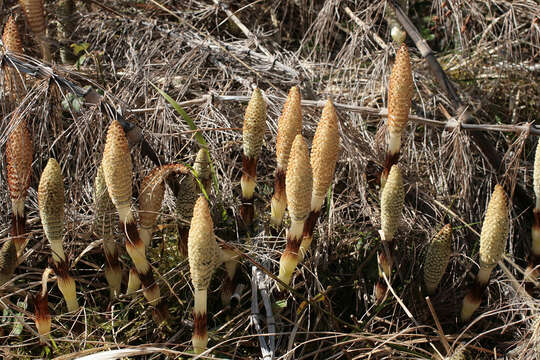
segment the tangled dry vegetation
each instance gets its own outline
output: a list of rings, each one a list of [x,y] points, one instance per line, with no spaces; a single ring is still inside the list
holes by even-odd
[[[192,353],[192,332],[198,352],[209,346],[203,357],[285,359],[421,359],[444,358],[491,359],[536,359],[540,354],[539,282],[524,283],[523,271],[531,260],[531,231],[534,207],[533,164],[538,129],[533,125],[540,110],[540,9],[535,1],[409,1],[403,9],[435,54],[442,69],[457,88],[455,92],[432,74],[433,57],[407,37],[413,79],[412,114],[400,137],[399,169],[390,171],[385,137],[388,82],[397,51],[401,19],[386,1],[175,1],[58,1],[45,2],[46,32],[29,12],[28,1],[3,1],[0,6],[2,23],[9,33],[17,28],[23,43],[2,41],[12,52],[3,56],[0,137],[2,163],[0,236],[4,255],[22,248],[15,273],[1,280],[0,352],[4,358],[75,358],[108,350],[107,356],[188,357]],[[285,228],[294,224],[287,215],[277,230],[269,226],[276,165],[276,133],[286,96],[293,85],[302,93],[302,135],[310,149],[326,98],[331,98],[337,111],[341,144],[333,181],[320,212],[309,252],[296,268],[289,287],[275,285],[287,239]],[[94,185],[102,161],[108,127],[119,119],[130,140],[134,185],[126,199],[111,199],[122,217],[105,225],[114,231],[110,237],[95,229],[96,209],[111,203],[94,203],[96,190],[114,187],[112,170],[103,168],[101,183]],[[147,201],[144,184],[163,186],[150,172],[159,162],[193,165],[209,201],[200,198],[195,210],[202,222],[189,232],[190,217],[178,209],[189,209],[196,198],[175,194],[179,187],[198,191],[184,167],[168,178],[162,206],[126,252],[124,231],[132,241],[137,230],[126,213]],[[246,106],[255,86],[261,88],[266,105],[266,131],[256,167],[256,189],[251,198],[240,185],[243,165],[242,128]],[[385,167],[390,182],[403,181],[404,205],[393,239],[393,264],[380,279],[377,262],[389,249],[382,250],[379,176]],[[500,266],[478,269],[486,260],[479,255],[482,224],[494,188],[500,205],[510,220],[495,220],[509,234]],[[8,138],[14,133],[26,136],[13,119],[26,121],[34,157],[17,160],[31,166],[28,192],[12,203],[14,187],[8,188],[8,161],[29,146],[26,139],[10,150]],[[491,282],[470,322],[460,321],[462,302],[473,283],[491,275]],[[211,225],[226,264],[216,270],[190,275],[190,263],[201,262],[187,252],[215,253]],[[451,256],[437,291],[433,289],[441,270],[424,277],[424,259],[431,238],[441,249],[440,262]],[[34,304],[44,320],[51,313],[51,332],[40,338],[34,324]],[[54,202],[55,215],[47,215],[47,198],[60,199],[62,193],[48,194],[63,182],[63,207]],[[60,291],[62,279],[76,280],[76,300]],[[43,218],[62,217],[64,235],[58,239],[59,219],[52,230],[44,229]],[[105,263],[123,269],[120,296],[110,271]],[[208,241],[199,247],[185,245],[187,237]],[[387,287],[377,301],[372,292],[376,283]],[[142,251],[146,265],[129,270]],[[209,155],[212,171],[206,176],[202,164]],[[201,314],[207,311],[207,335],[203,335]],[[56,278],[47,269],[52,246],[55,255],[51,263]],[[25,227],[25,238],[10,235]],[[254,211],[250,227],[243,219]],[[2,271],[16,264],[1,262]],[[120,129],[114,141],[124,142]],[[171,99],[186,111],[173,108]],[[50,68],[41,66],[42,54]]]

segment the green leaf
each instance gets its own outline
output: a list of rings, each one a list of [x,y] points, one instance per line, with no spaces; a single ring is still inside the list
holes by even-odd
[[[207,154],[211,173],[216,193],[219,193],[219,189],[217,177],[215,173],[214,166],[212,160],[210,156],[210,152],[208,148],[208,144],[200,132],[198,128],[191,117],[187,113],[173,98],[150,81],[148,82],[157,90],[160,95],[164,97],[175,110],[184,120],[187,123],[191,130],[195,131],[195,138],[201,147],[207,150]],[[206,197],[208,198],[205,191],[204,192]]]
[[[155,85],[150,81],[149,81],[152,86],[164,97],[175,110],[187,123],[191,130],[196,131],[195,136],[198,143],[203,147],[207,149],[208,147],[206,142],[203,136],[197,131],[198,129],[194,122],[184,109],[171,97],[166,93]]]
[[[71,47],[73,48],[73,52],[76,56],[77,55],[82,52],[87,51],[90,45],[89,43],[85,42],[84,43],[78,44],[71,44]]]

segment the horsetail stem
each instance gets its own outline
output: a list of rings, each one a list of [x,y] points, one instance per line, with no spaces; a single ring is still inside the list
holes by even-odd
[[[490,199],[482,227],[480,239],[479,264],[480,267],[474,284],[469,292],[464,298],[461,313],[461,321],[468,321],[481,303],[483,291],[487,288],[492,270],[502,258],[505,250],[506,240],[508,236],[510,219],[509,218],[506,195],[502,186],[497,184]]]
[[[399,49],[397,53],[395,63],[393,67],[389,83],[388,96],[388,119],[387,124],[388,136],[387,140],[388,144],[384,169],[381,178],[381,188],[384,187],[389,172],[392,166],[398,162],[401,142],[401,135],[407,123],[413,91],[413,83],[410,59],[407,47],[404,43]]]
[[[310,158],[313,175],[313,190],[311,198],[311,211],[305,223],[302,242],[300,246],[299,261],[301,262],[309,249],[312,241],[313,233],[319,214],[328,190],[332,182],[339,151],[340,141],[337,115],[332,101],[328,99],[323,109],[321,117],[314,136]]]
[[[305,221],[309,214],[311,207],[311,197],[313,185],[313,181],[312,170],[309,158],[308,147],[302,135],[297,134],[292,144],[290,158],[288,164],[286,178],[286,193],[291,223],[287,236],[287,243],[286,248],[281,257],[280,262],[279,279],[288,285],[291,280],[293,273],[299,261],[299,252]],[[283,286],[277,285],[282,290]]]
[[[405,196],[401,171],[398,165],[393,165],[390,170],[386,183],[381,194],[381,231],[380,231],[383,249],[379,251],[378,257],[379,271],[379,280],[375,287],[375,296],[380,301],[386,292],[386,283],[382,278],[384,273],[390,282],[393,261],[392,252],[394,245],[394,236],[400,223]]]
[[[207,290],[214,272],[220,262],[220,250],[216,242],[214,234],[213,223],[207,201],[203,196],[200,196],[195,204],[189,232],[188,243],[188,257],[190,268],[191,277],[195,292],[194,317],[194,330],[192,340],[195,352],[200,353],[206,349],[208,341],[208,337],[206,325],[207,294]]]
[[[141,240],[135,219],[131,210],[132,182],[132,166],[128,143],[127,139],[120,123],[115,120],[110,124],[107,134],[102,163],[104,176],[109,195],[119,214],[119,226],[126,236],[126,249],[133,262],[144,288],[143,293],[148,302],[152,305],[157,305],[160,300],[160,293],[159,288],[154,280],[152,270],[146,258],[144,242]]]
[[[105,273],[106,279],[109,285],[110,293],[111,298],[117,297],[120,293],[122,275],[122,271],[118,256],[118,250],[114,238],[115,208],[110,198],[106,185],[103,173],[103,167],[99,166],[95,180],[94,189],[94,203],[95,207],[94,226],[95,230],[103,240],[103,248],[106,260],[105,269]]]
[[[240,209],[241,216],[245,225],[249,226],[253,223],[254,214],[253,197],[256,184],[256,169],[258,158],[260,154],[266,128],[266,104],[262,96],[260,89],[256,88],[253,93],[245,112],[243,128],[243,170],[241,179],[242,199],[242,205]]]
[[[48,299],[47,284],[49,276],[52,271],[52,268],[46,268],[42,275],[41,287],[41,291],[35,296],[34,301],[34,310],[35,322],[40,338],[40,343],[45,345],[46,341],[46,336],[50,333],[51,329],[51,316],[48,307]]]
[[[302,127],[301,95],[298,87],[293,86],[290,90],[278,122],[278,130],[276,142],[276,151],[277,165],[275,174],[274,193],[271,202],[271,224],[277,227],[280,227],[287,205],[287,200],[285,187],[286,177],[286,172],[288,168],[289,156],[292,144],[296,136],[301,133]]]
[[[57,280],[58,286],[63,295],[70,313],[79,309],[76,293],[76,287],[75,282],[69,273],[69,265],[63,249],[64,223],[64,194],[63,179],[60,167],[56,159],[50,158],[41,176],[38,189],[38,198],[40,215],[45,235],[49,241],[51,247],[53,263],[53,269],[57,276]]]
[[[11,234],[15,240],[15,245],[18,253],[21,251],[25,243],[25,219],[24,203],[30,183],[32,170],[31,168],[33,157],[33,143],[25,120],[16,113],[9,122],[13,129],[7,140],[6,147],[6,156],[8,185],[12,206],[12,225]]]

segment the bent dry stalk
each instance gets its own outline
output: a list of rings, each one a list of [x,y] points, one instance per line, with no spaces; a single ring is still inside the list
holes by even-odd
[[[109,286],[111,299],[120,295],[122,275],[122,269],[119,261],[118,250],[114,238],[115,208],[108,193],[103,173],[103,167],[99,166],[95,180],[94,189],[94,204],[95,208],[94,225],[95,231],[103,240],[103,249],[106,261],[105,268],[105,276]]]
[[[510,221],[507,206],[507,200],[506,195],[502,186],[497,184],[489,202],[482,228],[480,239],[479,264],[479,270],[475,282],[466,296],[463,301],[461,313],[461,321],[468,321],[481,303],[482,295],[489,283],[491,273],[493,269],[502,258],[505,250],[506,240],[508,236]]]
[[[276,151],[277,165],[275,173],[274,193],[271,202],[271,224],[276,227],[280,226],[287,206],[286,185],[286,172],[288,168],[289,156],[292,144],[296,136],[301,133],[302,127],[301,95],[298,87],[293,86],[290,90],[278,122],[278,131],[276,141]]]
[[[447,224],[434,236],[429,245],[428,251],[424,263],[424,282],[426,291],[428,295],[433,295],[435,292],[446,270],[451,253],[452,228],[450,224]]]
[[[214,272],[219,265],[221,257],[220,250],[215,239],[213,227],[213,223],[207,201],[203,196],[200,196],[196,202],[189,232],[188,243],[188,257],[192,281],[194,288],[194,308],[193,312],[194,320],[194,327],[192,341],[195,353],[202,353],[206,349],[208,341],[207,326],[207,290]]]
[[[63,249],[64,223],[64,194],[63,179],[60,167],[56,159],[50,158],[41,176],[38,189],[38,199],[40,216],[45,235],[49,241],[51,247],[52,257],[52,266],[57,278],[58,287],[63,295],[70,313],[79,309],[76,293],[76,287],[74,279],[69,273],[69,264]]]
[[[404,195],[403,181],[400,169],[398,165],[393,165],[391,169],[381,195],[381,241],[383,249],[378,253],[379,275],[379,279],[375,286],[375,298],[379,301],[385,296],[387,289],[387,285],[383,278],[383,272],[390,282],[391,276],[393,262],[392,252],[394,247],[394,235],[398,228],[401,219],[405,193]]]
[[[33,143],[25,120],[15,113],[10,122],[10,127],[13,129],[8,137],[6,145],[6,156],[8,185],[12,206],[12,223],[11,234],[15,241],[15,245],[18,253],[22,251],[26,241],[24,234],[26,233],[25,226],[26,219],[24,208],[24,203],[30,183],[32,169],[31,168],[33,157]]]
[[[393,67],[389,83],[388,96],[388,102],[387,141],[388,143],[386,157],[383,172],[381,175],[381,189],[384,187],[387,177],[392,166],[398,162],[399,158],[401,142],[401,135],[407,123],[413,91],[413,83],[410,59],[407,47],[404,43],[399,49],[397,53],[395,63]]]
[[[178,164],[168,164],[153,169],[143,180],[141,186],[141,191],[139,201],[139,234],[146,248],[150,245],[154,230],[164,197],[165,191],[165,180],[171,173],[179,173],[186,174],[190,172],[185,166]],[[141,286],[137,282],[136,273],[130,272],[130,279],[128,283],[128,289],[129,293],[136,291]]]
[[[311,198],[313,183],[312,170],[310,162],[307,144],[301,135],[296,135],[292,145],[290,158],[288,164],[286,178],[286,193],[291,220],[291,224],[287,236],[287,245],[281,257],[280,262],[279,279],[288,285],[299,261],[299,251],[302,238],[305,220],[307,219],[311,206]],[[284,288],[278,283],[279,290],[283,292]]]
[[[52,271],[52,268],[46,268],[42,275],[41,287],[41,291],[34,296],[34,311],[35,321],[36,327],[40,336],[40,343],[45,345],[47,336],[51,331],[51,317],[48,306],[48,299],[47,284],[49,276]]]
[[[302,242],[300,246],[299,261],[301,262],[309,249],[312,241],[314,229],[328,190],[332,182],[339,151],[340,141],[337,115],[332,101],[328,99],[322,112],[321,119],[317,127],[314,137],[311,152],[310,160],[313,173],[313,190],[311,200],[311,210],[304,226]]]
[[[254,207],[253,200],[256,183],[256,170],[258,158],[260,154],[266,128],[266,115],[267,107],[259,88],[256,88],[253,93],[245,112],[243,127],[243,161],[242,159],[243,168],[241,180],[242,198],[242,204],[240,209],[240,213],[244,223],[248,228],[252,224],[254,217]]]
[[[119,214],[119,228],[124,232],[126,239],[126,249],[135,266],[138,275],[143,286],[143,293],[148,302],[152,305],[157,305],[160,300],[160,290],[154,279],[151,267],[146,258],[144,243],[140,237],[137,228],[137,224],[130,207],[132,194],[132,165],[127,138],[119,122],[115,120],[111,124],[108,129],[102,163],[104,176],[109,195]]]

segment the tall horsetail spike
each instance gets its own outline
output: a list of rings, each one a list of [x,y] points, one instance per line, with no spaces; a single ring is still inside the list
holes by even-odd
[[[440,282],[446,270],[451,253],[452,228],[450,224],[447,224],[438,232],[431,241],[424,263],[424,281],[427,293],[430,295],[434,294],[436,289]]]
[[[281,224],[285,210],[287,206],[287,199],[285,191],[285,181],[291,147],[296,135],[301,134],[302,126],[301,94],[297,86],[293,86],[290,90],[278,122],[278,131],[276,141],[276,150],[277,166],[275,174],[275,186],[274,193],[271,204],[271,223],[277,227]]]
[[[321,117],[315,133],[312,146],[310,159],[313,172],[313,183],[312,210],[318,211],[322,205],[320,199],[324,200],[329,187],[332,182],[338,157],[340,143],[340,139],[338,127],[338,120],[335,108],[331,100],[328,99],[323,109]]]
[[[481,281],[489,282],[489,277],[491,270],[502,258],[504,252],[509,231],[509,223],[510,221],[508,212],[506,195],[502,186],[497,184],[489,202],[482,228],[480,240],[480,249],[479,253],[480,267],[490,269],[486,279],[482,277]]]
[[[23,54],[23,48],[22,43],[18,29],[17,25],[12,15],[10,15],[5,25],[2,37],[2,41],[6,49],[13,53],[21,55]]]
[[[391,169],[387,180],[382,192],[381,199],[381,227],[383,234],[383,241],[392,241],[399,224],[401,217],[405,194],[404,195],[403,181],[400,169],[398,165],[393,165]]]
[[[200,195],[195,205],[189,233],[188,244],[188,257],[192,282],[195,289],[194,320],[194,330],[192,340],[195,352],[200,353],[206,349],[208,341],[208,337],[206,325],[207,297],[207,291],[211,278],[221,259],[220,250],[215,239],[212,220],[206,199]]]
[[[260,89],[256,88],[253,92],[245,112],[243,127],[243,148],[244,156],[251,158],[258,158],[260,154],[265,132],[267,127],[266,124],[266,116],[267,106],[264,100]]]
[[[388,120],[387,149],[385,162],[383,172],[381,176],[381,188],[384,188],[387,176],[392,166],[398,162],[399,158],[401,142],[401,135],[407,123],[413,91],[413,83],[409,53],[404,43],[398,50],[390,78],[388,93]]]
[[[311,200],[311,210],[304,226],[303,237],[299,254],[299,261],[302,261],[312,242],[313,232],[322,206],[327,192],[332,182],[339,152],[340,140],[338,126],[338,120],[334,105],[330,99],[328,99],[323,109],[322,114],[315,133],[312,145],[310,159],[313,175],[313,190]]]
[[[19,0],[19,1],[26,16],[27,22],[30,28],[36,37],[41,46],[42,50],[42,56],[45,61],[51,61],[50,47],[46,39],[46,33],[47,25],[45,15],[43,0]]]
[[[313,185],[312,169],[309,159],[309,154],[307,145],[302,135],[296,135],[291,148],[291,156],[287,170],[286,183],[286,192],[288,200],[288,205],[291,218],[294,221],[302,221],[306,219],[311,208],[311,196]]]
[[[102,166],[99,166],[95,179],[94,190],[94,198],[95,210],[94,225],[95,231],[103,238],[103,247],[106,259],[105,274],[110,290],[110,297],[113,298],[120,294],[122,276],[122,272],[118,256],[118,250],[114,238],[115,208],[109,196],[104,177]]]
[[[244,224],[248,226],[252,224],[254,216],[253,196],[256,184],[256,169],[258,158],[260,154],[266,128],[266,104],[262,96],[260,89],[256,88],[253,93],[245,112],[243,128],[243,151],[241,184],[242,196],[242,204],[240,211]]]
[[[15,106],[19,99],[23,97],[25,92],[24,83],[24,75],[20,73],[15,69],[7,64],[4,64],[4,74],[6,99],[10,106]],[[5,49],[15,54],[19,55],[23,55],[23,47],[18,28],[13,16],[10,16],[7,21],[3,30],[2,39]],[[12,117],[16,119],[16,116]]]
[[[53,259],[56,264],[66,260],[63,249],[64,217],[64,190],[63,179],[60,167],[58,163],[54,158],[50,158],[41,176],[38,188],[38,201],[41,220],[45,234],[50,243]]]
[[[30,183],[32,170],[31,168],[33,157],[33,143],[25,120],[15,113],[10,121],[10,125],[14,127],[7,140],[6,145],[7,176],[13,213],[12,222],[12,229],[11,233],[15,240],[15,245],[18,251],[24,246],[25,238],[23,235],[25,232],[25,220],[24,203]]]
[[[389,132],[401,133],[406,125],[411,105],[411,101],[413,92],[413,83],[410,58],[407,46],[404,43],[398,50],[389,83],[388,98],[388,126]]]
[[[502,186],[497,183],[491,197],[485,216],[480,237],[479,264],[480,267],[474,284],[463,300],[461,312],[461,321],[468,321],[481,304],[483,292],[489,283],[491,273],[493,269],[503,256],[509,231],[509,218],[506,195]]]
[[[287,246],[281,257],[280,262],[279,279],[285,283],[289,284],[295,269],[299,261],[299,252],[303,234],[304,224],[310,212],[311,206],[311,196],[313,184],[312,172],[307,144],[300,134],[295,137],[291,150],[291,156],[289,160],[286,177],[286,191],[291,222],[290,228],[287,235]]]
[[[109,126],[104,150],[102,163],[105,180],[110,197],[113,203],[119,212],[120,219],[123,223],[127,223],[131,221],[129,208],[131,203],[132,191],[132,164],[128,142],[123,129],[119,122],[115,120]]]

